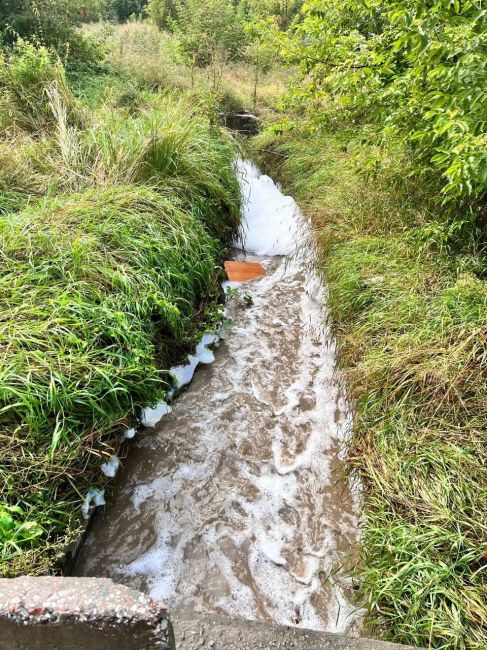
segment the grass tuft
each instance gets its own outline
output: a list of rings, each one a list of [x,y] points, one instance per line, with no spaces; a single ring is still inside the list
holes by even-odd
[[[222,246],[193,215],[150,188],[129,186],[100,190],[90,190],[63,198],[43,201],[40,205],[14,216],[0,216],[1,263],[0,324],[2,344],[0,350],[0,408],[2,459],[0,470],[3,503],[20,509],[12,514],[16,520],[30,522],[44,532],[34,541],[73,531],[78,524],[78,513],[73,504],[92,482],[99,480],[99,458],[114,447],[113,435],[124,421],[137,419],[141,406],[157,402],[166,386],[162,369],[169,367],[178,345],[184,347],[193,328],[192,316],[201,299],[215,289],[215,269],[222,257]],[[0,570],[4,576],[13,573],[7,561],[18,553],[15,544],[4,543],[0,557]]]

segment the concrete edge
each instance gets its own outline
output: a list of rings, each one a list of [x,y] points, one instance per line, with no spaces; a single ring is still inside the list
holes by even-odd
[[[381,640],[363,637],[354,637],[341,633],[315,631],[300,627],[233,618],[220,614],[196,613],[176,608],[171,613],[176,634],[182,650],[198,650],[202,648],[210,648],[214,650],[369,650],[419,650],[413,647]]]
[[[174,650],[174,637],[167,609],[164,605],[135,590],[105,578],[21,577],[13,579],[0,579],[0,649],[40,648],[55,647],[59,642],[59,647],[100,649],[107,650],[111,648]],[[66,645],[68,631],[72,634],[70,645]]]

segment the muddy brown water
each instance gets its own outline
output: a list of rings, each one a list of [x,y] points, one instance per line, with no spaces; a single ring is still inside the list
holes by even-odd
[[[356,618],[349,597],[349,585],[338,570],[354,547],[357,524],[356,508],[347,482],[342,475],[339,454],[349,416],[334,368],[335,356],[333,344],[321,324],[321,287],[317,281],[307,282],[304,270],[287,266],[283,257],[264,260],[268,275],[245,286],[254,303],[248,307],[237,297],[230,299],[229,310],[236,324],[217,351],[214,364],[198,368],[192,383],[174,403],[173,411],[163,419],[155,431],[140,432],[119,475],[116,496],[90,529],[77,565],[77,575],[104,576],[138,588],[173,605],[340,632],[351,629]]]
[[[227,309],[235,324],[215,353],[215,362],[198,369],[192,382],[173,403],[173,412],[165,416],[155,430],[139,431],[118,477],[115,496],[92,523],[74,573],[86,576],[106,576],[144,591],[174,607],[338,632],[356,632],[361,616],[351,601],[351,585],[342,567],[356,546],[358,502],[342,472],[341,449],[351,421],[335,364],[335,347],[324,322],[324,288],[302,260],[239,254],[240,258],[262,263],[268,274],[245,284],[242,290],[251,297],[251,305],[235,295],[229,299]]]

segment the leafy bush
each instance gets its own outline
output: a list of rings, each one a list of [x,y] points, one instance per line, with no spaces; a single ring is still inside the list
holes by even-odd
[[[176,0],[148,0],[147,11],[148,16],[151,23],[162,29],[166,28],[170,28],[172,22],[177,18],[176,7]]]
[[[107,0],[107,5],[108,11],[113,13],[120,22],[124,22],[133,16],[141,15],[147,4],[147,0]]]
[[[172,23],[172,28],[179,40],[183,51],[189,59],[195,61],[197,65],[204,66],[219,61],[225,61],[239,57],[245,39],[243,24],[238,18],[237,11],[233,3],[228,0],[209,0],[203,3],[198,0],[181,0],[175,4],[176,17]]]
[[[33,544],[42,536],[44,532],[42,528],[37,522],[24,519],[24,511],[18,506],[4,506],[0,508],[0,546],[10,551],[21,552],[23,546]]]
[[[297,89],[296,99],[320,107],[318,114],[336,117],[336,112],[351,119],[375,122],[380,142],[390,143],[400,140],[408,146],[414,157],[416,173],[437,175],[441,180],[441,199],[478,211],[484,205],[487,186],[487,84],[485,12],[473,1],[450,2],[445,0],[376,0],[366,3],[359,0],[311,0],[304,8],[302,21],[284,44],[284,50],[291,59],[299,61],[307,80]]]
[[[272,17],[278,17],[281,28],[287,28],[294,17],[300,10],[303,4],[303,0],[238,0],[237,4],[240,14],[244,15],[246,19],[251,21],[257,19]]]
[[[34,40],[57,51],[64,60],[74,61],[97,62],[97,52],[89,46],[77,29],[83,13],[78,0],[3,0],[0,4],[0,43],[9,46],[13,45],[19,37],[28,40]]]

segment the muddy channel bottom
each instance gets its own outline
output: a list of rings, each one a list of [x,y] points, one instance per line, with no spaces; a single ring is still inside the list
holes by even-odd
[[[245,284],[245,291],[253,297],[250,307],[237,297],[229,299],[228,309],[236,324],[217,350],[214,364],[200,367],[189,387],[175,400],[172,411],[155,430],[138,433],[118,478],[116,495],[93,522],[76,566],[76,575],[105,576],[140,589],[171,606],[330,631],[353,631],[359,616],[351,602],[350,584],[340,569],[356,545],[357,509],[348,482],[343,478],[339,454],[350,419],[335,371],[335,350],[327,330],[323,326],[323,287],[298,264],[283,257],[265,258],[248,255],[246,259],[264,264],[268,275]]]

